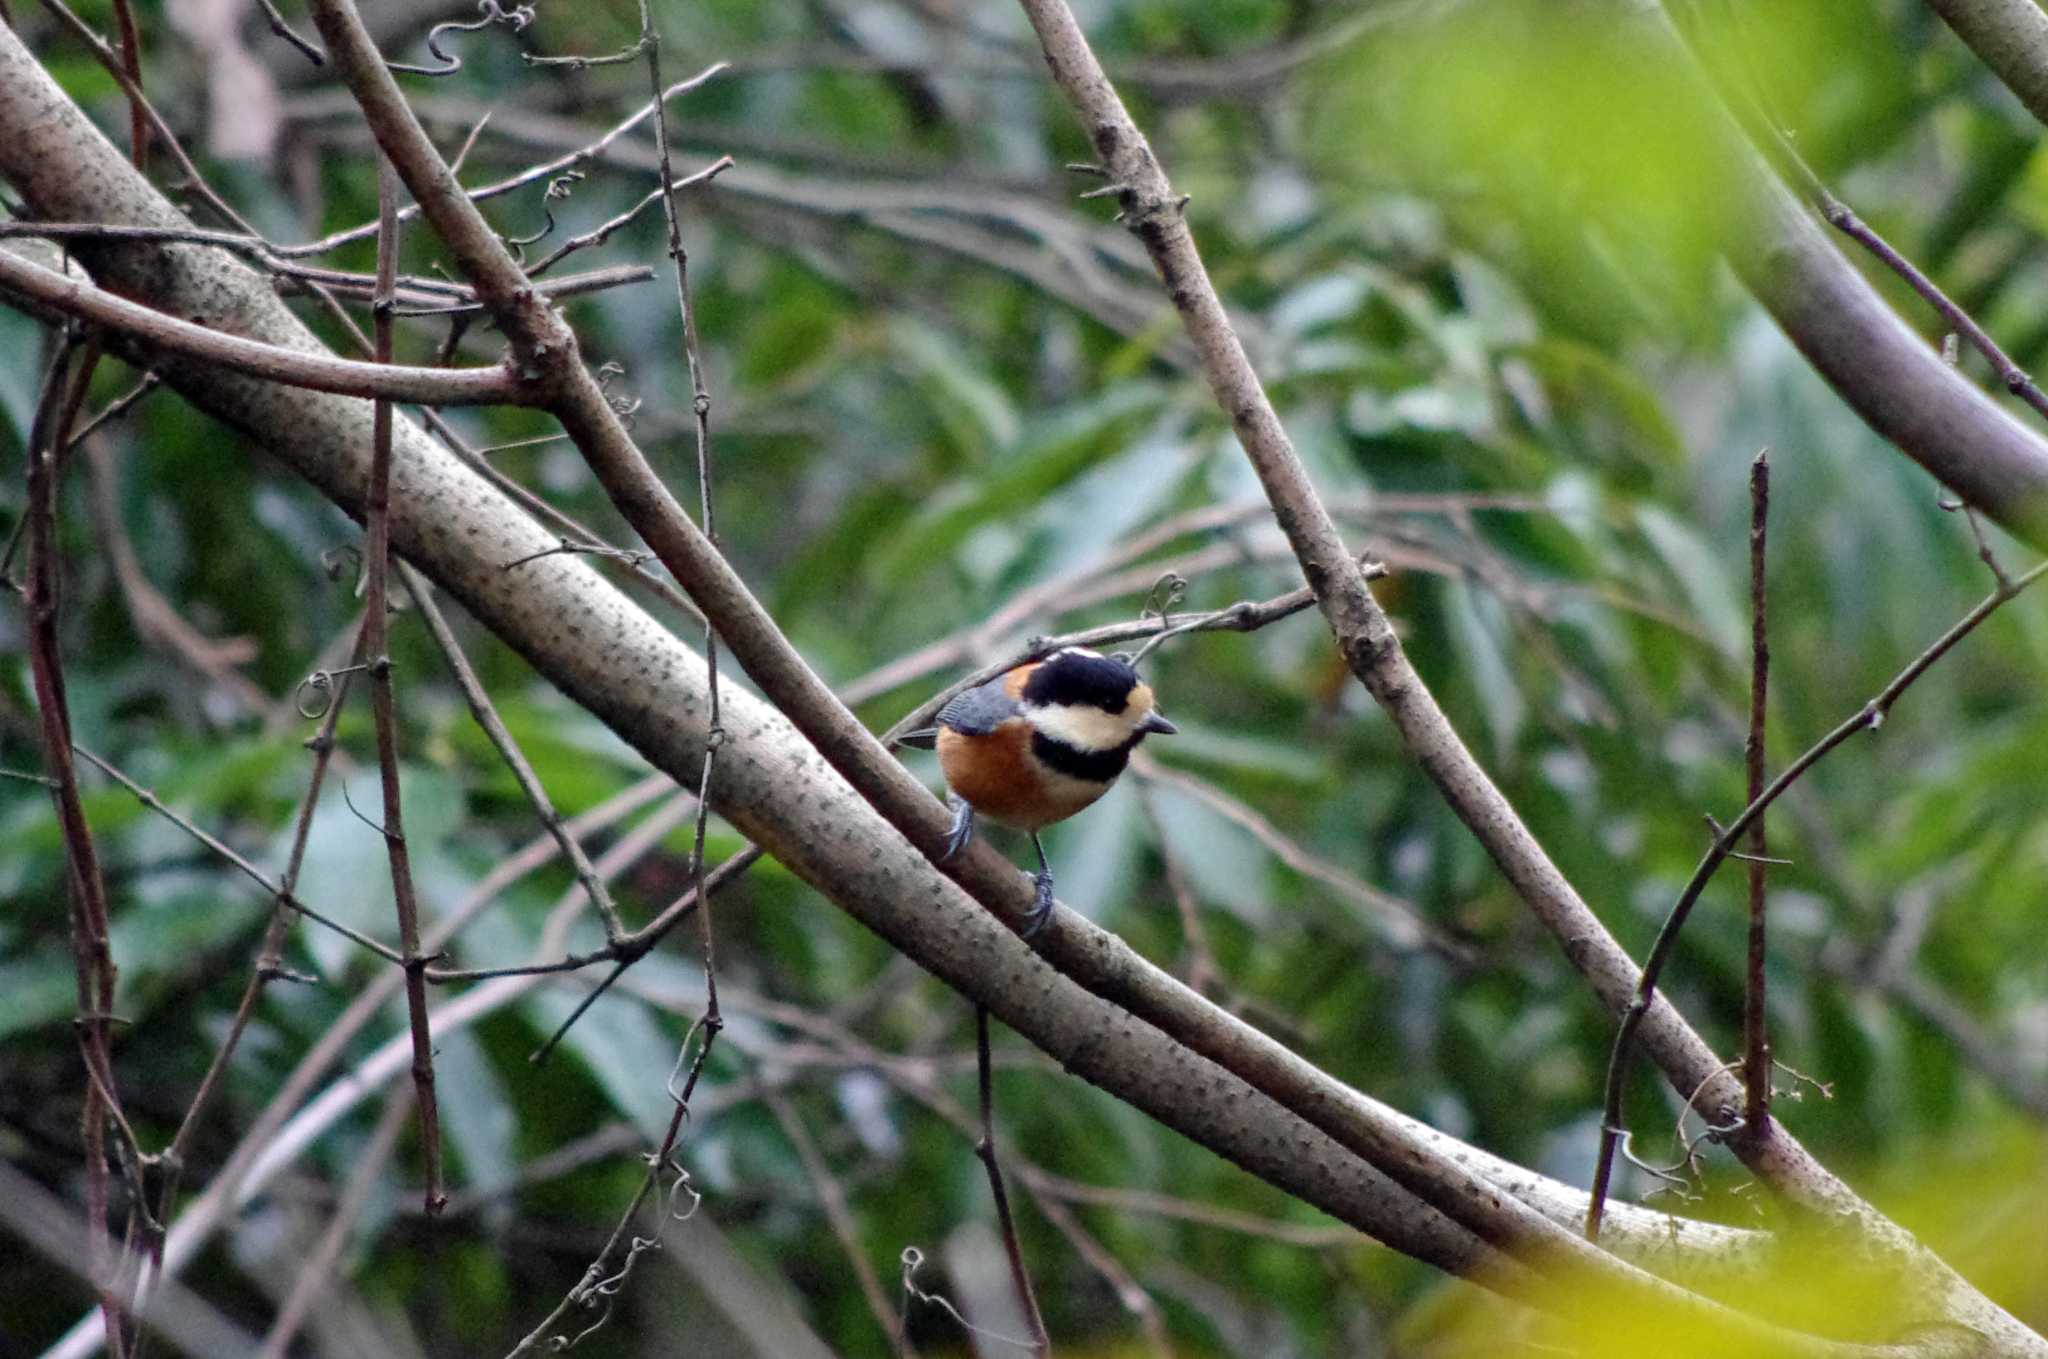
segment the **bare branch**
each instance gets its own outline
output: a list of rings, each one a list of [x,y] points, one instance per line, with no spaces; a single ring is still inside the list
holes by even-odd
[[[11,292],[72,317],[125,332],[147,346],[257,377],[323,392],[434,405],[533,404],[533,396],[512,368],[502,365],[464,370],[381,365],[342,359],[330,354],[287,349],[202,326],[132,302],[80,278],[69,278],[0,249],[0,291]]]
[[[1928,0],[1928,4],[2041,122],[2048,123],[2048,15],[2030,0]]]
[[[1587,1235],[1597,1234],[1606,1183],[1597,1174],[1598,1166],[1611,1165],[1616,1140],[1622,1135],[1617,1116],[1628,1060],[1636,1033],[1655,998],[1655,986],[1688,916],[1717,868],[1731,853],[1746,831],[1780,795],[1830,752],[1861,731],[1875,730],[1904,691],[2000,606],[2048,571],[2046,562],[1996,590],[1936,640],[1858,710],[1790,764],[1718,834],[1678,898],[1654,942],[1642,971],[1635,999],[1624,1012],[1610,1058],[1604,1106],[1609,1112],[1602,1129],[1601,1148],[1587,1221]],[[1772,1136],[1760,1140],[1771,1143],[1789,1140],[1780,1128],[1768,1124]],[[1736,1127],[1734,1118],[1708,1116],[1709,1125]],[[1734,1142],[1738,1150],[1753,1145],[1747,1137]]]
[[[974,1149],[986,1170],[1018,1306],[1030,1332],[1032,1352],[1043,1356],[1050,1352],[1050,1342],[1024,1259],[998,1159],[994,1133],[992,1083],[988,1010],[979,1004],[975,1008],[980,1133]]]
[[[397,744],[397,720],[388,643],[388,579],[390,568],[390,489],[393,452],[393,414],[389,400],[379,399],[374,406],[371,461],[364,516],[365,610],[364,645],[369,674],[382,798],[382,832],[389,860],[413,1048],[413,1072],[425,1170],[424,1203],[428,1214],[438,1213],[447,1201],[441,1174],[441,1146],[424,973],[428,960],[420,951],[418,913],[409,849],[404,835]],[[375,364],[389,364],[392,350],[399,225],[397,221],[398,178],[386,157],[377,157],[380,230],[377,239],[378,296],[374,306]]]
[[[603,922],[608,943],[616,943],[624,933],[617,907],[580,844],[567,830],[563,816],[557,811],[533,769],[500,718],[423,579],[410,566],[399,563],[399,577],[448,664],[477,723],[506,762],[547,833],[555,838]]]
[[[1182,790],[1248,832],[1291,870],[1326,884],[1366,910],[1386,942],[1404,951],[1424,948],[1468,967],[1478,960],[1471,946],[1443,931],[1412,903],[1376,888],[1312,853],[1279,831],[1267,819],[1207,781],[1162,765],[1154,758],[1139,751],[1132,758],[1132,769],[1147,781]]]
[[[1772,1073],[1766,1000],[1767,924],[1766,868],[1767,844],[1763,820],[1759,817],[1752,827],[1748,853],[1749,921],[1744,1018],[1745,1136],[1767,1137]],[[1752,629],[1752,669],[1750,719],[1746,748],[1747,797],[1753,801],[1762,794],[1766,777],[1766,722],[1770,658],[1767,622],[1767,536],[1770,466],[1766,449],[1753,461],[1751,473],[1752,517],[1750,533]]]

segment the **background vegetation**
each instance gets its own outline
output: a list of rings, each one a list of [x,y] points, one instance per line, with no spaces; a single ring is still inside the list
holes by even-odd
[[[1165,163],[1290,432],[1356,546],[1391,566],[1378,592],[1430,686],[1563,869],[1638,958],[1721,818],[1742,806],[1749,459],[1773,450],[1771,757],[1779,765],[1850,713],[1992,585],[1966,524],[1829,391],[1714,259],[1713,214],[1683,147],[1608,118],[1596,74],[1626,54],[1477,41],[1437,4],[1102,0],[1082,16]],[[667,6],[659,16],[672,79],[721,58],[734,67],[674,106],[684,163],[737,159],[685,218],[711,393],[721,543],[803,654],[841,687],[945,638],[967,638],[942,668],[904,673],[858,707],[874,728],[1026,636],[1135,616],[1170,569],[1190,610],[1283,593],[1301,580],[1135,246],[1066,166],[1089,153],[1014,13],[923,0]],[[1497,1154],[1578,1184],[1589,1175],[1611,1022],[1406,756],[1311,612],[1256,633],[1186,637],[1147,664],[1179,735],[1088,815],[1047,835],[1063,899],[1353,1085]],[[2023,595],[1774,815],[1772,1023],[1794,1133],[2024,1321],[2048,1322],[2040,1255],[2048,974],[2038,942],[2048,797],[2048,613]],[[918,1283],[973,1305],[990,1208],[971,1138],[913,1090],[972,1107],[972,1009],[768,860],[719,902],[720,978],[731,1024],[682,1154],[711,1231],[839,1354],[887,1353],[828,1209],[834,1193],[893,1306],[904,1247],[932,1256]],[[62,491],[66,663],[77,738],[261,864],[281,863],[306,779],[299,681],[339,660],[359,615],[350,523],[322,497],[169,394],[152,394],[71,463]],[[307,1341],[321,1352],[502,1353],[573,1282],[643,1172],[632,1151],[668,1121],[660,1080],[703,997],[694,945],[678,935],[592,1010],[543,1069],[524,1060],[589,982],[571,977],[443,1042],[437,1061],[457,1211],[441,1225],[417,1217],[411,1126],[377,1175]],[[1164,1336],[1179,1353],[1450,1352],[1472,1290],[1336,1226],[1010,1042],[998,1041],[997,1117],[1019,1167],[1023,1246],[1060,1348],[1109,1355]],[[1921,6],[1901,0],[1792,0],[1749,36],[1762,90],[1815,170],[2032,366],[2048,352],[2047,179],[2033,123]],[[88,809],[113,892],[126,1109],[148,1142],[174,1129],[242,991],[268,899],[114,784],[88,773]],[[376,215],[367,131],[333,82],[232,4],[238,75],[187,6],[139,2],[150,92],[224,192],[275,241],[303,241]],[[47,1188],[75,1195],[80,1089],[62,838],[43,788],[0,780],[0,1152]],[[593,139],[646,98],[639,67],[526,70],[517,55],[610,52],[632,40],[630,7],[541,4],[530,27],[449,38],[465,69],[407,87],[449,151],[491,110],[464,174],[479,183]],[[409,842],[430,917],[539,832],[411,610],[394,620]],[[311,1146],[186,1276],[203,1295],[260,1332],[374,1135],[373,1101]],[[315,981],[271,986],[188,1159],[196,1186],[382,963],[329,933],[298,928],[285,962]],[[566,304],[679,494],[695,494],[673,291],[661,279]],[[479,629],[461,627],[468,654],[559,807],[582,813],[644,775],[639,758]],[[338,783],[316,814],[302,893],[345,924],[389,934],[389,885],[376,801],[368,707],[343,712]],[[1744,923],[1736,874],[1712,888],[1666,976],[1671,997],[1725,1051],[1739,1038]],[[646,192],[646,137],[544,206],[537,185],[488,209],[504,233],[587,231]],[[602,1345],[650,1352],[682,1324],[713,1354],[748,1338],[705,1282],[629,1287]],[[0,1296],[0,1354],[38,1353],[90,1307],[90,1291],[13,1245]],[[572,877],[554,865],[510,887],[452,948],[468,967],[524,959]],[[493,454],[496,467],[619,543],[629,538],[567,444],[539,440]],[[127,104],[88,52],[28,4],[11,17],[61,84],[119,139]],[[0,451],[18,469],[48,336],[26,315],[0,311]],[[0,607],[0,767],[41,767],[19,607]],[[615,882],[630,921],[646,920],[684,887],[687,823]],[[1763,1212],[1738,1165],[1711,1150],[1687,1213],[1747,1225]],[[1644,1072],[1628,1089],[1639,1154],[1667,1159],[1678,1102]],[[421,61],[427,25],[465,6],[366,5],[391,55]],[[584,263],[663,262],[659,214],[647,213]],[[449,415],[482,446],[546,435],[529,412]],[[930,1353],[971,1344],[941,1308],[910,1302],[911,1335]],[[1414,947],[1379,894],[1396,896],[1457,948]],[[151,591],[219,651],[151,627]],[[401,360],[429,363],[446,327],[401,331]],[[352,1044],[359,1057],[405,1027],[398,1000]],[[1889,275],[1875,279],[1934,340],[1937,325]],[[0,525],[21,516],[21,477],[0,481]],[[430,273],[436,247],[414,232],[404,267]],[[94,408],[137,379],[105,363]],[[464,352],[487,360],[502,342],[478,325]],[[324,259],[368,272],[368,241]],[[743,846],[714,820],[714,863]]]

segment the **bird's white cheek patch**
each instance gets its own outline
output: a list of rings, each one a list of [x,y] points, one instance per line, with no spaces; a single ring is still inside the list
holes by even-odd
[[[1134,728],[1133,723],[1120,714],[1112,714],[1092,706],[1047,706],[1028,708],[1026,716],[1036,730],[1081,751],[1094,752],[1114,749],[1128,740]]]

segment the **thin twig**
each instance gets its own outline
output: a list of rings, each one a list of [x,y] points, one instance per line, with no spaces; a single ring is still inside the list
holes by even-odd
[[[643,122],[668,101],[694,91],[727,69],[727,63],[717,62],[664,90],[659,101],[650,101],[594,140],[548,161],[531,166],[492,184],[462,191],[473,202],[485,202],[601,158],[617,140]],[[324,253],[375,236],[376,224],[372,221],[304,244],[273,247],[278,254],[289,257]],[[422,210],[415,204],[401,209],[401,222],[413,220]]]
[[[2002,387],[2048,419],[2048,395],[2022,367],[2009,357],[1990,335],[1967,311],[1949,298],[1930,278],[1815,179],[1808,185],[1828,223],[1856,241],[1896,274],[1938,313],[1946,325],[1961,336],[1990,362]]]
[[[648,207],[675,193],[702,187],[734,164],[733,157],[727,155],[681,179],[667,182],[666,186],[651,190],[633,205],[589,231],[570,238],[552,252],[529,267],[527,271],[530,277],[539,277],[562,259],[579,250],[603,245],[613,234],[629,225]]]
[[[1479,959],[1470,945],[1448,934],[1428,919],[1417,906],[1369,884],[1335,864],[1317,856],[1278,830],[1268,819],[1205,779],[1161,765],[1157,760],[1139,751],[1132,757],[1132,769],[1141,779],[1176,789],[1196,799],[1249,833],[1290,869],[1333,888],[1369,912],[1375,926],[1391,946],[1407,951],[1425,948],[1461,965],[1472,966]]]
[[[1136,620],[1105,625],[1054,637],[1033,638],[1022,648],[951,683],[893,724],[880,738],[884,746],[895,746],[905,733],[928,725],[941,707],[953,697],[1029,661],[1039,659],[1068,646],[1097,647],[1159,635],[1166,628],[1157,616],[1142,616]],[[1183,620],[1171,629],[1177,634],[1199,631],[1251,632],[1315,606],[1315,595],[1303,587],[1261,602],[1246,600]],[[1386,574],[1377,563],[1362,568],[1368,579]]]
[[[645,56],[659,152],[658,183],[663,204],[668,251],[673,264],[683,348],[692,391],[702,536],[715,548],[718,540],[715,522],[710,441],[711,398],[707,388],[678,207],[660,62],[660,38],[647,0],[639,0],[640,32],[636,52]],[[707,617],[705,627],[705,653],[709,712],[690,869],[702,907],[698,914],[707,992],[706,1010],[702,1022],[706,1037],[696,1066],[692,1068],[681,1103],[687,1108],[688,1094],[723,1025],[718,1003],[712,914],[705,885],[705,849],[711,785],[717,756],[726,737],[722,722],[718,635]]]
[[[397,722],[388,643],[388,597],[391,467],[393,452],[393,413],[388,400],[378,400],[373,407],[372,456],[364,507],[365,641],[382,792],[382,832],[390,864],[413,1048],[413,1073],[421,1132],[425,1206],[429,1214],[438,1213],[447,1200],[442,1183],[439,1125],[424,971],[428,961],[419,947],[419,920],[409,850],[404,834],[397,743]],[[377,250],[378,298],[374,305],[374,362],[391,362],[399,227],[397,222],[398,176],[381,150],[377,155],[380,227]]]
[[[989,1021],[987,1007],[978,1004],[975,1009],[980,1135],[974,1151],[985,1166],[1020,1313],[1024,1316],[1031,1336],[1033,1353],[1044,1355],[1050,1352],[1049,1338],[1028,1272],[998,1160],[993,1125]]]
[[[70,452],[107,424],[121,417],[138,402],[161,384],[161,378],[153,369],[145,372],[135,387],[112,401],[97,414],[76,429],[59,453],[52,474],[60,477],[66,459]],[[18,591],[21,587],[9,573],[28,521],[25,515],[17,520],[4,546],[0,548],[0,588]]]
[[[1054,1195],[1034,1192],[1033,1197],[1039,1211],[1073,1246],[1077,1254],[1107,1282],[1121,1304],[1136,1318],[1148,1347],[1156,1359],[1171,1359],[1174,1353],[1158,1305],[1136,1278],[1108,1248],[1082,1225],[1077,1214]]]
[[[624,934],[617,907],[580,844],[567,831],[561,813],[556,809],[532,767],[499,716],[434,599],[427,583],[409,564],[398,563],[400,579],[441,652],[464,695],[475,720],[507,764],[546,831],[556,838],[578,879],[602,919],[608,943],[616,943]]]
[[[1619,1112],[1622,1088],[1636,1030],[1650,1009],[1658,979],[1687,917],[1720,863],[1728,857],[1750,826],[1778,797],[1824,757],[1859,732],[1878,727],[1902,693],[1992,613],[2048,571],[2045,561],[1988,596],[1897,674],[1876,695],[1783,770],[1714,840],[1676,901],[1646,959],[1635,996],[1622,1015],[1607,1070],[1601,1141],[1587,1211],[1586,1236],[1596,1239],[1609,1185],[1616,1146],[1622,1133]]]
[[[273,0],[257,0],[272,32],[297,50],[317,67],[325,65],[325,56],[316,45],[292,29],[277,9]]]
[[[287,909],[346,938],[389,962],[402,965],[403,955],[389,946],[307,905],[287,886],[271,878],[244,856],[167,805],[150,789],[138,783],[113,764],[88,748],[74,743],[75,751],[126,788],[140,803],[161,815],[239,870]]]
[[[142,75],[140,34],[135,19],[131,0],[114,0],[113,6],[117,32],[120,38],[120,54],[122,66],[138,94],[131,99],[130,116],[130,159],[140,173],[147,174],[150,130],[148,115],[139,94],[142,87]]]
[[[81,797],[71,747],[71,726],[58,634],[61,593],[55,534],[55,462],[85,394],[79,378],[91,369],[79,352],[89,345],[68,328],[60,336],[45,375],[25,451],[28,576],[25,597],[29,659],[49,788],[65,847],[77,1000],[76,1036],[88,1078],[81,1117],[86,1186],[86,1219],[93,1280],[106,1321],[110,1352],[124,1354],[126,1338],[108,1234],[109,1167],[105,1151],[106,1124],[119,1110],[110,1053],[116,970],[111,954],[109,916],[103,877]]]
[[[159,1158],[163,1168],[163,1183],[156,1211],[157,1221],[169,1224],[176,1203],[188,1147],[270,981],[289,975],[283,967],[283,948],[289,933],[293,895],[309,842],[312,822],[326,774],[335,754],[334,736],[351,676],[345,672],[317,734],[305,743],[313,753],[313,764],[294,828],[286,864],[273,894],[273,908],[257,957],[230,1023],[172,1138]],[[80,752],[133,791],[143,802],[171,815],[153,795],[86,751]],[[145,1310],[149,1286],[163,1270],[159,1251],[138,1301],[138,1312]],[[358,627],[353,660],[360,662],[366,637]],[[193,827],[187,828],[204,842],[209,839]]]
[[[1767,902],[1767,845],[1764,820],[1760,815],[1751,828],[1748,855],[1749,926],[1744,1017],[1745,1137],[1760,1138],[1769,1135],[1771,1066],[1766,1007]],[[1767,449],[1759,453],[1751,469],[1752,516],[1750,534],[1752,629],[1752,686],[1749,729],[1746,742],[1747,796],[1753,802],[1763,793],[1766,777],[1766,723],[1769,665],[1767,617],[1766,555],[1770,468]]]

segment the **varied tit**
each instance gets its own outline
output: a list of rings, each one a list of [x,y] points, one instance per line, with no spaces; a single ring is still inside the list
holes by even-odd
[[[975,813],[1030,833],[1039,861],[1035,907],[1021,932],[1027,940],[1043,927],[1053,908],[1053,879],[1037,831],[1087,808],[1107,791],[1126,766],[1130,753],[1148,733],[1173,734],[1178,729],[1155,709],[1153,693],[1127,661],[1071,646],[952,697],[937,713],[934,727],[905,734],[902,743],[937,750],[955,814],[943,859],[958,853],[972,839]]]

